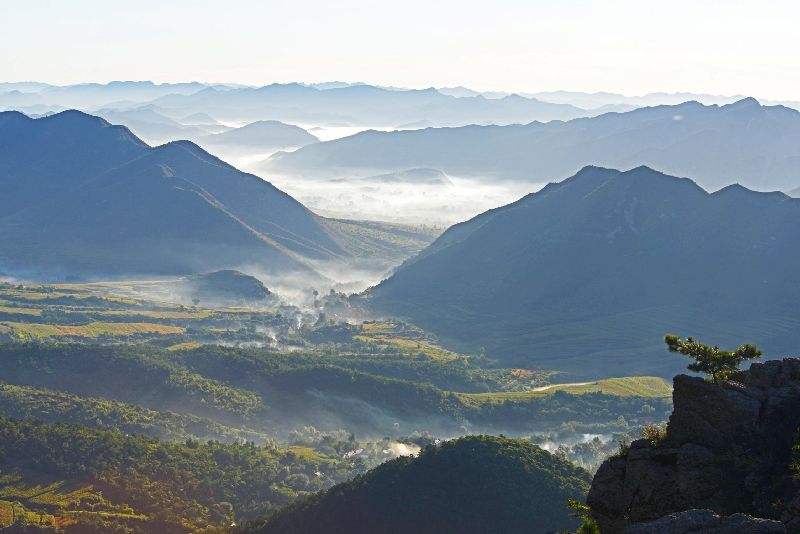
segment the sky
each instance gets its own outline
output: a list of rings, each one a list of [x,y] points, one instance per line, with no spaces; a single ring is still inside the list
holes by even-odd
[[[355,81],[416,88],[462,85],[481,90],[532,92],[552,90],[609,91],[632,95],[658,91],[686,91],[728,95],[739,94],[778,100],[800,100],[800,41],[796,27],[800,14],[800,2],[780,0],[676,0],[655,2],[647,0],[482,0],[414,0],[374,2],[349,0],[227,0],[135,0],[0,0],[0,81],[40,81],[62,84],[118,80],[195,81],[261,85],[276,82]]]

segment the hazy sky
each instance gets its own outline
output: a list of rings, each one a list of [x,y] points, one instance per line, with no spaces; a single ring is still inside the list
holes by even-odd
[[[348,0],[242,1],[140,0],[0,0],[0,81],[37,80],[58,83],[113,80],[198,81],[264,84],[272,82],[346,80],[412,87],[463,85],[485,90],[531,91],[565,89],[589,91],[606,90],[631,94],[679,90],[800,100],[800,1],[631,0],[493,0],[414,0],[375,2]]]

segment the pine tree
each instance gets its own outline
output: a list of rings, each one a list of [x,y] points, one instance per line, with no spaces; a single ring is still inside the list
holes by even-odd
[[[684,339],[674,335],[665,335],[665,342],[670,352],[678,352],[696,360],[687,366],[689,370],[710,375],[714,382],[720,382],[729,379],[732,374],[737,371],[744,360],[760,358],[762,353],[756,346],[749,344],[744,344],[733,350],[724,350],[716,346],[711,346],[695,341],[691,336]]]

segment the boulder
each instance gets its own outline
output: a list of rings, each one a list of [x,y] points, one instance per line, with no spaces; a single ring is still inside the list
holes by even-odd
[[[773,534],[785,534],[787,530],[785,525],[779,521],[757,518],[744,514],[735,514],[728,516],[721,516],[710,510],[692,509],[667,515],[654,521],[631,525],[625,530],[625,534]]]

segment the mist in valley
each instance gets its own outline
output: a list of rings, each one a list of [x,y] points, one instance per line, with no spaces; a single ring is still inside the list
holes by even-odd
[[[382,183],[376,180],[362,179],[349,180],[345,178],[329,180],[306,179],[294,176],[284,176],[255,171],[260,175],[287,191],[321,215],[336,218],[358,218],[368,220],[396,222],[406,224],[425,224],[443,228],[467,220],[480,213],[512,202],[529,193],[539,189],[543,184],[480,181],[476,179],[447,176],[452,183],[443,185],[404,183]]]
[[[583,2],[422,3],[388,7],[376,2],[241,2],[196,4],[74,1],[41,5],[17,1],[0,10],[0,126],[0,530],[49,534],[117,533],[324,534],[426,534],[800,532],[800,361],[790,357],[800,350],[800,103],[794,38],[798,7],[788,1],[770,11],[756,2],[655,4]]]

